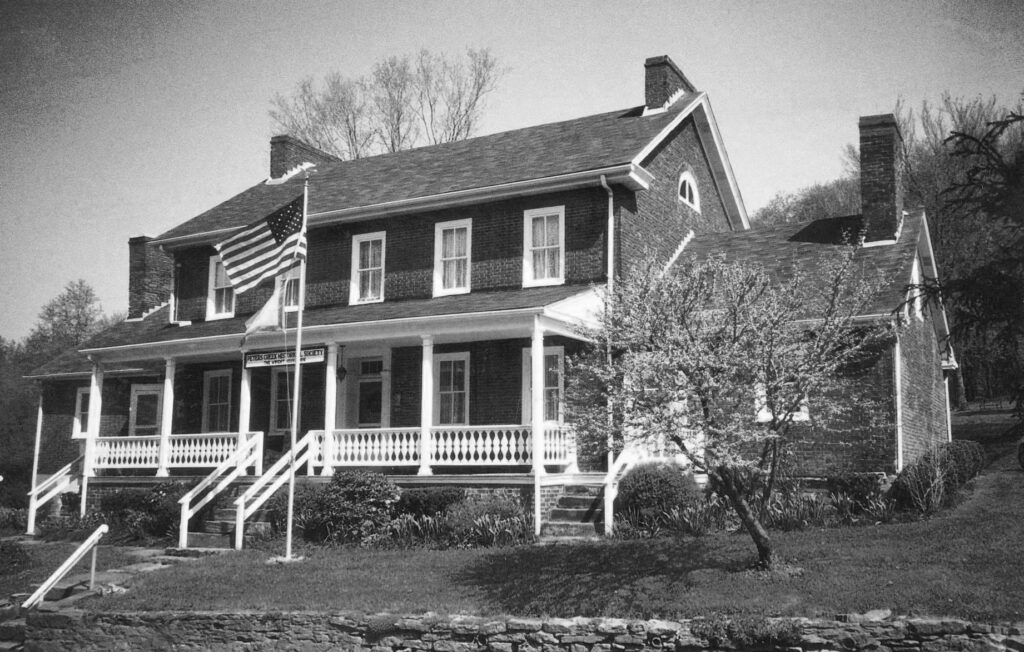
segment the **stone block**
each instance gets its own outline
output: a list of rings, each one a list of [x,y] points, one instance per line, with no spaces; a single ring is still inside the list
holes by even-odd
[[[446,639],[435,641],[432,649],[436,652],[476,652],[477,646],[471,643],[450,640]]]
[[[508,631],[540,631],[544,622],[540,619],[518,618],[511,618],[506,621],[506,626]]]
[[[643,647],[645,643],[645,638],[628,634],[621,634],[615,636],[613,640],[614,643],[625,647]]]
[[[556,644],[560,641],[560,637],[546,631],[540,631],[538,632],[531,632],[526,634],[526,640],[535,645]]]
[[[514,645],[510,642],[488,641],[488,649],[492,652],[514,652]]]
[[[677,635],[683,629],[683,625],[677,622],[672,621],[652,619],[647,621],[646,625],[648,633],[659,636],[663,638],[670,635]]]
[[[482,635],[490,636],[490,635],[506,633],[507,629],[506,623],[502,621],[491,621],[480,623],[477,628],[477,632]]]
[[[414,618],[405,618],[397,620],[396,628],[402,631],[410,632],[423,633],[430,631],[431,626],[420,619]]]
[[[543,631],[556,634],[564,634],[572,632],[575,624],[571,619],[555,618],[544,620],[542,627]]]
[[[625,620],[616,618],[605,618],[597,621],[596,631],[603,634],[619,635],[628,633],[628,625]]]
[[[606,637],[601,635],[593,634],[581,634],[579,635],[565,635],[560,638],[561,642],[567,644],[582,644],[591,645],[605,641]]]

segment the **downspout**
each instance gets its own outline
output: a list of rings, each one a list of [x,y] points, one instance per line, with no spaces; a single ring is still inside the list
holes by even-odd
[[[894,365],[894,378],[896,433],[896,472],[899,473],[903,468],[904,462],[903,439],[903,417],[902,394],[902,360],[900,339],[898,333],[893,351]]]
[[[608,244],[607,263],[607,296],[611,296],[614,289],[615,267],[614,249],[615,243],[614,194],[607,181],[606,175],[602,174],[600,178],[600,184],[605,190],[608,196],[607,221],[607,240]],[[607,466],[610,470],[615,462],[614,457],[612,436],[613,416],[610,407],[607,412],[608,440]],[[610,517],[606,514],[606,534],[610,534]],[[606,352],[609,364],[611,361],[610,344]]]

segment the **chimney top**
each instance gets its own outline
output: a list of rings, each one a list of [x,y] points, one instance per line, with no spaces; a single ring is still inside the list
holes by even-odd
[[[670,98],[678,91],[695,92],[695,88],[669,56],[662,55],[645,59],[645,104],[648,109],[655,109],[664,107]]]
[[[340,159],[289,135],[274,135],[270,140],[270,178],[280,178],[289,171],[305,162],[317,164],[336,162]]]
[[[862,116],[859,120],[861,172],[861,198],[864,223],[864,243],[898,240],[903,218],[904,169],[905,163],[902,145],[902,139],[896,118],[893,114]]]

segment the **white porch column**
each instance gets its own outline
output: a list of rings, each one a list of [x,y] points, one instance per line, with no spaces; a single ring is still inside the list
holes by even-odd
[[[324,437],[322,447],[322,456],[324,463],[320,474],[324,476],[333,476],[333,465],[328,462],[334,458],[333,446],[334,442],[333,430],[336,426],[337,404],[337,379],[339,356],[339,345],[333,342],[328,344],[326,364],[324,414]]]
[[[251,430],[251,380],[252,370],[245,365],[245,356],[243,351],[240,384],[239,414],[238,439],[237,444],[239,451],[246,442],[246,434]],[[241,473],[246,474],[246,467],[243,467]],[[257,463],[256,467],[258,473],[259,464]]]
[[[422,343],[421,406],[420,461],[419,475],[433,475],[430,463],[433,449],[431,428],[433,419],[434,378],[433,363],[433,338],[429,336],[422,336]]]
[[[174,399],[174,384],[176,368],[176,361],[172,358],[165,358],[165,374],[163,387],[160,438],[157,477],[165,477],[169,475],[168,469],[170,458],[170,442],[169,438],[171,434]]]
[[[87,431],[85,442],[85,450],[81,483],[80,516],[84,516],[86,511],[88,478],[94,476],[94,460],[97,436],[99,436],[102,406],[102,391],[104,378],[103,367],[98,363],[93,361],[93,368],[90,383],[90,392]]]
[[[38,404],[36,429],[35,434],[34,451],[31,481],[31,489],[32,493],[29,499],[29,506],[27,518],[27,535],[34,535],[36,516],[38,509],[37,502],[38,496],[34,494],[37,486],[38,474],[38,465],[41,442],[41,435],[43,416],[43,388],[39,387],[40,392]]]
[[[544,424],[545,420],[544,401],[544,335],[539,316],[535,316],[534,321],[531,345],[531,421],[533,468],[534,473],[541,476],[544,472]]]

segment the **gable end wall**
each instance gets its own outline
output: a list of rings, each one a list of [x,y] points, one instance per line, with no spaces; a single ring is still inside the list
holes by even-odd
[[[909,323],[900,334],[900,349],[902,369],[902,424],[904,448],[903,455],[904,466],[948,439],[948,433],[945,385],[941,364],[941,347],[935,332],[932,311],[926,307],[923,322],[911,314]]]

